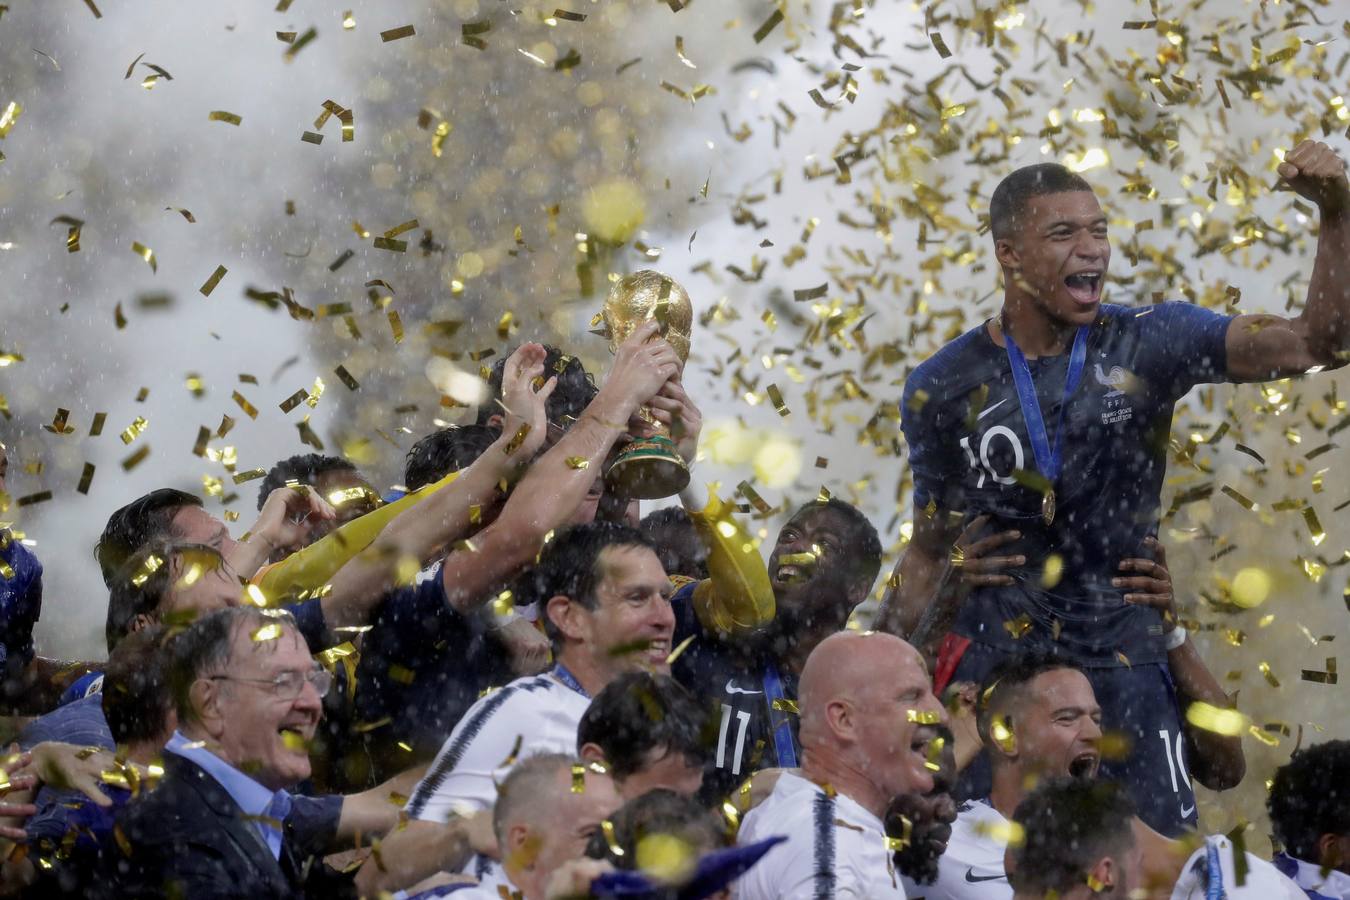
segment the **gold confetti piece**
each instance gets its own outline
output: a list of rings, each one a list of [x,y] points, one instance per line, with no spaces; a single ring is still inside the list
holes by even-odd
[[[239,126],[242,121],[241,117],[231,112],[219,110],[209,112],[208,121],[218,121],[235,126]]]
[[[11,101],[0,114],[0,139],[6,138],[8,134],[22,113],[23,109],[22,105],[15,101]]]
[[[1258,452],[1252,448],[1240,443],[1235,443],[1234,449],[1252,457],[1263,465],[1267,464],[1265,458]]]
[[[95,466],[91,463],[85,462],[83,466],[83,470],[76,489],[78,493],[87,495],[93,479],[95,471]]]
[[[150,445],[142,445],[138,450],[134,452],[129,456],[122,460],[121,465],[122,469],[129,472],[142,462],[150,453]]]
[[[210,277],[203,284],[198,291],[204,296],[209,296],[227,273],[227,268],[222,265],[218,265]]]
[[[1258,504],[1251,500],[1235,489],[1227,485],[1223,485],[1220,489],[1225,494],[1250,511],[1254,511],[1258,509]]]
[[[90,437],[96,437],[101,435],[108,414],[105,412],[97,412],[93,418],[89,434]]]
[[[753,39],[756,44],[760,43],[783,21],[784,17],[781,9],[775,9],[770,15],[756,30],[753,35]]]
[[[85,4],[90,10],[96,19],[101,19],[102,15],[100,11],[93,1],[95,0],[84,0]]]
[[[165,211],[174,211],[181,214],[189,224],[195,224],[196,222],[195,218],[191,212],[188,209],[169,206],[170,207],[165,207]]]
[[[210,430],[204,426],[199,426],[197,438],[192,451],[194,455],[201,457],[205,457],[211,434]]]
[[[44,57],[52,64],[56,71],[61,71],[59,64],[55,58],[50,54],[44,51],[34,48],[32,51]]]
[[[115,327],[119,330],[124,329],[128,322],[122,310],[122,305],[119,301],[115,306],[114,315],[114,319]]]
[[[790,411],[787,406],[777,385],[775,384],[768,384],[766,391],[777,413],[782,417],[786,417],[790,415]]]
[[[1337,662],[1335,657],[1327,657],[1325,663],[1325,671],[1309,670],[1302,670],[1301,675],[1303,680],[1315,683],[1334,685],[1338,683]]]
[[[359,384],[355,378],[349,372],[344,365],[338,365],[334,371],[340,381],[350,390],[354,391],[359,388]]]
[[[602,831],[610,852],[613,856],[618,857],[624,856],[624,850],[619,844],[616,838],[614,824],[608,818],[601,822]]]
[[[344,30],[353,30],[356,25],[353,13],[350,9],[343,13],[342,26]]]
[[[682,36],[676,34],[675,39],[675,49],[677,57],[683,65],[691,69],[698,69],[697,65],[690,60],[685,53],[684,48],[684,40]]]
[[[929,725],[936,725],[941,724],[941,713],[934,710],[919,710],[910,708],[906,710],[906,717],[908,722]]]
[[[930,39],[933,46],[938,53],[941,59],[947,59],[951,57],[952,53],[948,48],[939,32],[934,31],[930,33]]]
[[[583,470],[589,467],[589,461],[586,457],[580,456],[571,456],[564,459],[569,468],[576,470]]]
[[[298,32],[290,31],[277,31],[275,34],[278,39],[284,43],[291,44],[295,42]]]
[[[252,632],[251,639],[256,642],[263,642],[275,640],[281,637],[283,630],[281,625],[277,623],[270,623],[260,627]]]
[[[330,99],[322,102],[323,110],[313,123],[316,130],[321,129],[330,117],[336,116],[341,124],[342,142],[349,142],[354,140],[354,114],[352,110],[344,107]],[[384,236],[391,237],[396,236],[387,232]],[[310,141],[315,144],[319,141]]]
[[[256,419],[258,415],[258,410],[238,391],[232,392],[232,398],[236,403],[251,419]]]
[[[301,50],[310,43],[317,37],[317,28],[311,27],[289,45],[283,56],[285,62],[289,63],[293,61]]]
[[[128,445],[134,441],[148,426],[147,420],[141,416],[137,416],[133,421],[120,435],[120,437],[124,445]]]
[[[278,405],[283,413],[288,413],[306,400],[307,392],[305,389],[301,388]]]
[[[413,36],[416,34],[414,25],[406,25],[384,31],[380,33],[381,40],[386,43]]]
[[[1233,109],[1226,91],[1224,83],[1222,79],[1216,79],[1217,90],[1225,109]]]
[[[578,13],[558,8],[554,10],[552,17],[555,19],[576,22],[584,22],[587,18],[586,14]]]
[[[1022,637],[1031,629],[1032,625],[1030,618],[1027,614],[1023,613],[1022,615],[1013,620],[1002,622],[1005,629],[1014,640],[1018,640]]]
[[[1269,684],[1276,689],[1280,688],[1280,683],[1272,671],[1271,667],[1267,661],[1261,661],[1258,666],[1258,669]]]
[[[234,474],[232,478],[234,484],[237,485],[261,478],[266,476],[266,470],[259,468],[254,469]]]
[[[69,434],[74,432],[73,426],[68,426],[67,423],[70,413],[69,409],[58,408],[50,425],[42,425],[43,429],[56,434]]]
[[[802,302],[819,299],[825,297],[828,293],[829,287],[828,282],[816,287],[806,289],[794,290],[793,295],[794,302]]]
[[[387,317],[395,343],[402,343],[404,336],[404,331],[400,316],[396,310],[390,309],[387,313]]]
[[[801,715],[796,701],[785,698],[774,699],[771,705],[772,710],[785,712],[796,715]]]
[[[354,251],[347,249],[328,266],[330,272],[335,272],[343,265],[354,256]]]
[[[133,241],[131,247],[132,250],[144,259],[151,268],[153,272],[157,273],[157,262],[154,253],[152,249],[138,242]]]
[[[381,249],[399,253],[406,252],[407,248],[407,241],[392,240],[384,237],[375,237],[372,245],[377,249]]]
[[[1250,726],[1250,719],[1238,710],[1217,707],[1198,701],[1191,704],[1186,711],[1186,720],[1201,729],[1225,736],[1232,737],[1238,736]]]
[[[579,763],[572,766],[572,774],[571,793],[576,794],[580,794],[585,792],[585,767]]]
[[[1320,546],[1326,538],[1326,534],[1319,520],[1315,511],[1310,505],[1303,509],[1303,518],[1311,536],[1312,542],[1314,546]]]
[[[51,499],[53,495],[51,490],[45,490],[18,498],[16,502],[18,507],[24,507],[34,505]]]
[[[324,135],[309,131],[303,131],[301,137],[301,141],[317,145],[322,143]]]

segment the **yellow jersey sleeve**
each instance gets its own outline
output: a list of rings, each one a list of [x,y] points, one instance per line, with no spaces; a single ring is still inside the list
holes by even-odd
[[[696,613],[704,628],[719,635],[731,635],[759,629],[772,622],[776,611],[775,597],[765,564],[752,538],[734,516],[732,505],[712,494],[704,510],[689,513],[693,525],[709,552],[708,563],[710,578],[695,586],[693,597]]]
[[[395,518],[456,479],[460,472],[453,472],[433,484],[427,485],[346,524],[279,562],[259,569],[250,580],[260,588],[269,601],[277,602],[317,589],[330,582],[334,575],[355,556],[372,544],[386,526]]]

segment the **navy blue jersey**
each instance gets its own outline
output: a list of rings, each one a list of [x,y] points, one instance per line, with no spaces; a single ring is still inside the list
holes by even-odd
[[[800,751],[797,745],[797,715],[780,709],[775,717],[765,682],[765,659],[757,653],[744,652],[707,632],[695,613],[693,595],[697,581],[683,587],[671,598],[676,620],[674,646],[678,647],[686,638],[694,638],[672,665],[672,676],[710,709],[717,732],[717,742],[704,778],[703,793],[710,801],[732,794],[755,771],[781,765],[773,734],[775,721],[787,721],[791,728],[794,757],[800,762]],[[784,697],[795,705],[798,679],[785,671],[781,674]]]
[[[6,675],[15,675],[31,662],[35,654],[32,633],[41,611],[43,568],[35,555],[18,541],[8,530],[0,530],[0,669]]]
[[[1164,661],[1159,614],[1150,608],[1127,605],[1111,583],[1123,558],[1146,555],[1143,538],[1156,534],[1171,422],[1176,401],[1198,383],[1226,381],[1225,337],[1231,318],[1186,303],[1167,303],[1136,308],[1104,304],[1090,332],[1084,375],[1065,409],[1062,470],[1055,488],[1058,511],[1050,527],[1041,520],[1042,493],[1017,478],[1018,469],[1035,473],[1036,465],[1005,349],[994,343],[984,323],[948,344],[914,370],[906,383],[900,412],[914,481],[914,510],[930,507],[990,517],[992,530],[1019,529],[1023,537],[999,552],[1026,555],[1027,565],[1010,571],[1014,585],[976,589],[960,611],[954,631],[975,641],[1004,648],[1055,648],[1086,665],[1121,665],[1120,653],[1131,663]],[[1028,361],[1052,443],[1068,370],[1068,354]],[[1050,555],[1062,558],[1062,576],[1052,588],[1041,585]]]
[[[393,590],[381,604],[364,639],[357,674],[355,714],[375,766],[374,776],[377,781],[396,774],[417,762],[433,758],[462,716],[486,688],[513,680],[506,649],[487,630],[480,617],[462,615],[448,604],[439,565],[432,576],[415,585]]]

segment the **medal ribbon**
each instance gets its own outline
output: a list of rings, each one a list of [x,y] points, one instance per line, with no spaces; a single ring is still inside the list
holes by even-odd
[[[798,764],[796,757],[791,728],[790,713],[783,708],[785,697],[781,677],[775,665],[770,661],[764,670],[763,683],[765,696],[769,709],[770,720],[773,725],[773,739],[779,768],[796,768]]]
[[[587,699],[591,699],[590,695],[581,685],[572,673],[560,663],[556,663],[551,673],[560,683],[580,694]]]
[[[1036,389],[1026,358],[1007,329],[1003,332],[1008,357],[1037,469],[1049,482],[1053,489],[1060,472],[1064,431],[1063,422],[1068,401],[1080,382],[1085,365],[1090,326],[1080,326],[1075,335],[1070,356],[1069,365],[1056,428],[1055,445],[1051,448]]]

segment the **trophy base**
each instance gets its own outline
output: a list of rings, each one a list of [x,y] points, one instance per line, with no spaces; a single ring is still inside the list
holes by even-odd
[[[621,451],[605,475],[606,489],[622,498],[644,500],[659,499],[675,495],[687,485],[690,479],[689,469],[670,439],[659,435],[648,438],[634,439]]]

